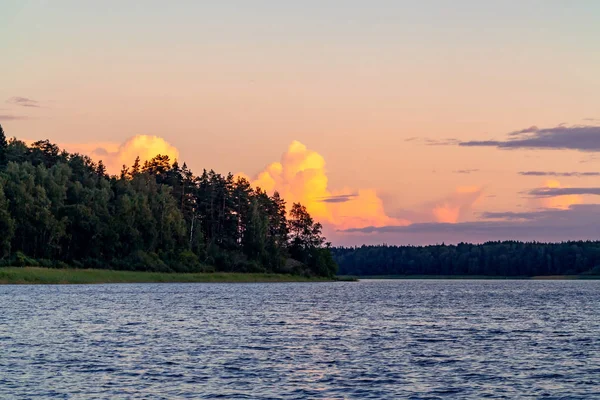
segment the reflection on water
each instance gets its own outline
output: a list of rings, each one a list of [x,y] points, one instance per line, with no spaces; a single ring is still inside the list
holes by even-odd
[[[367,281],[355,283],[227,284],[144,284],[60,286],[0,286],[0,398],[54,397],[59,398],[310,398],[491,398],[538,397],[600,398],[600,281]]]

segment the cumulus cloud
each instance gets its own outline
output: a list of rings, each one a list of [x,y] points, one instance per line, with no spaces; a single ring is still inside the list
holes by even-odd
[[[537,176],[535,177],[543,176],[566,177],[587,177],[600,176],[600,172],[565,172],[543,171],[523,171],[518,173],[523,176]]]
[[[318,153],[309,149],[303,144],[294,140],[278,162],[271,163],[251,181],[253,186],[260,187],[270,193],[278,191],[289,204],[296,202],[302,203],[316,220],[339,229],[354,227],[375,226],[380,226],[392,224],[399,225],[408,224],[408,221],[388,216],[384,209],[383,202],[374,189],[365,188],[352,190],[348,188],[333,189],[329,187],[324,158]]]
[[[122,143],[107,142],[97,143],[71,143],[61,144],[61,146],[70,152],[84,154],[89,156],[96,161],[102,160],[106,167],[108,172],[112,174],[117,174],[124,165],[131,166],[136,158],[140,157],[141,163],[152,158],[158,154],[167,155],[173,160],[179,158],[179,152],[176,148],[161,137],[148,135],[138,135],[128,139]]]
[[[426,207],[431,209],[435,221],[443,223],[456,223],[467,218],[473,206],[479,201],[482,195],[483,191],[481,187],[473,186],[458,187],[455,192],[446,198],[431,204]]]
[[[567,126],[561,125],[553,128],[540,129],[535,126],[509,133],[509,140],[503,140],[468,141],[459,143],[459,146],[474,147],[495,147],[501,149],[567,149],[585,152],[596,152],[600,151],[600,126],[592,126],[588,125],[580,126]]]
[[[129,139],[123,143],[114,151],[102,147],[96,148],[92,153],[92,157],[102,158],[107,166],[107,170],[116,173],[124,165],[130,166],[137,157],[140,157],[141,162],[148,160],[159,154],[169,156],[173,161],[179,157],[179,152],[176,148],[161,137],[149,135],[137,135]]]
[[[569,193],[568,191],[569,187],[563,185],[557,180],[548,180],[543,187],[531,190],[527,193],[532,197],[534,206],[551,209],[567,209],[574,205],[583,203],[583,199],[579,193]],[[538,194],[544,192],[547,191],[556,191],[556,196],[542,196]]]
[[[346,244],[373,243],[419,244],[471,242],[476,243],[501,240],[542,241],[554,242],[559,241],[597,239],[600,235],[600,204],[578,204],[563,210],[557,209],[536,211],[521,213],[486,213],[484,218],[501,220],[484,220],[454,224],[442,223],[419,223],[406,226],[392,226],[354,228],[343,230],[351,237],[346,240]]]
[[[474,218],[476,215],[474,212],[475,206],[486,197],[491,196],[484,196],[484,188],[477,186],[459,186],[453,192],[446,196],[433,201],[426,202],[411,209],[397,209],[393,211],[392,215],[398,218],[405,219],[414,223],[428,223],[432,222],[447,223],[456,223]],[[388,200],[388,205],[391,201],[392,200]]]
[[[8,103],[24,107],[32,107],[37,108],[41,107],[38,101],[29,98],[17,96],[16,96],[9,98],[7,101]]]

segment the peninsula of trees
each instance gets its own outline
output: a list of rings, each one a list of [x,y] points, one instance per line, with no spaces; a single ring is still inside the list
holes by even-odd
[[[8,141],[0,125],[0,265],[30,265],[168,272],[203,272],[212,271],[245,272],[272,272],[331,277],[335,274],[336,266],[322,232],[322,226],[313,220],[304,206],[295,202],[286,213],[286,203],[276,192],[271,196],[259,188],[253,188],[246,179],[204,170],[198,177],[185,165],[161,155],[142,163],[137,158],[130,167],[124,166],[119,176],[110,176],[101,160],[97,164],[86,156],[63,151],[46,139],[29,145],[14,138]]]

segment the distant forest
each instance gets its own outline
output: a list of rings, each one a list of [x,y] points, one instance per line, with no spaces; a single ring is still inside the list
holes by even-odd
[[[334,260],[339,264],[339,275],[371,276],[380,275],[462,275],[511,276],[576,275],[582,274],[600,275],[600,241],[578,241],[559,243],[527,243],[512,241],[504,242],[490,242],[478,245],[462,243],[457,245],[407,246],[386,246],[337,247],[332,249]]]
[[[315,222],[302,204],[294,203],[287,214],[285,201],[276,193],[270,196],[259,188],[252,188],[248,180],[205,170],[197,177],[186,165],[161,155],[142,163],[136,158],[129,167],[124,165],[119,175],[110,177],[102,161],[95,162],[85,155],[68,153],[46,139],[29,145],[16,139],[8,140],[0,125],[0,265],[95,268],[107,268],[129,270],[179,272],[225,271],[246,272],[279,272],[330,277],[335,274],[336,267],[319,223]]]

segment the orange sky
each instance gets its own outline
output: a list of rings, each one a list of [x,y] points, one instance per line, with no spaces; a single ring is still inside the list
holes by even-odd
[[[587,188],[597,186],[599,177],[572,173],[598,171],[600,156],[586,144],[597,142],[596,131],[578,132],[571,127],[600,125],[600,59],[597,49],[599,6],[594,3],[580,4],[463,1],[450,7],[445,2],[346,2],[344,8],[328,6],[311,0],[299,3],[266,1],[254,6],[224,2],[216,4],[192,3],[166,8],[152,1],[142,9],[126,2],[109,1],[103,5],[63,0],[50,3],[9,0],[0,4],[0,44],[4,55],[0,68],[0,121],[9,135],[29,139],[47,139],[104,160],[114,172],[140,154],[143,158],[157,151],[175,156],[198,172],[205,168],[247,174],[257,185],[278,190],[290,201],[302,201],[341,243],[348,228],[384,227],[429,223],[460,223],[481,221],[485,213],[534,211],[547,208],[568,211],[575,205],[595,204],[595,195],[531,196],[535,188]],[[539,130],[521,134],[546,140],[543,148],[499,148],[493,145],[459,146],[459,142],[515,139],[507,134],[535,125]],[[566,149],[555,144],[564,139],[561,125],[585,148]],[[364,241],[396,240],[393,236],[364,237]],[[559,173],[554,176],[522,172]]]

